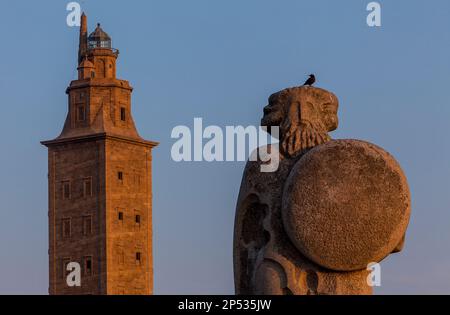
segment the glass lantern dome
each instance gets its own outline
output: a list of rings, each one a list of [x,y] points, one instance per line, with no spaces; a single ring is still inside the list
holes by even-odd
[[[97,24],[97,26],[95,30],[89,35],[88,40],[88,49],[102,48],[111,49],[112,49],[112,45],[110,36],[105,32],[101,28],[100,24]]]

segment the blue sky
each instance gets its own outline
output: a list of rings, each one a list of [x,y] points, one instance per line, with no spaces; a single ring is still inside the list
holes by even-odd
[[[206,162],[174,163],[170,156],[172,128],[178,125],[192,126],[194,117],[202,117],[205,125],[258,125],[269,94],[284,88],[302,84],[308,73],[316,73],[319,86],[334,92],[340,99],[340,127],[331,135],[335,138],[358,138],[380,145],[397,157],[408,178],[412,196],[412,215],[404,251],[382,262],[382,286],[375,291],[379,294],[414,293],[450,293],[450,162],[450,147],[447,127],[450,115],[450,2],[446,0],[416,1],[382,1],[382,28],[368,28],[366,21],[368,0],[325,1],[275,0],[195,0],[125,1],[79,1],[87,13],[90,32],[98,21],[113,39],[113,46],[121,51],[118,63],[118,77],[129,80],[134,87],[132,102],[134,119],[142,137],[162,143],[154,152],[153,162],[155,294],[233,294],[232,245],[234,213],[244,162]],[[61,131],[67,111],[66,87],[76,76],[78,29],[66,26],[66,1],[2,1],[0,69],[0,87],[2,118],[0,129],[2,136],[0,196],[0,293],[46,294],[48,285],[47,234],[47,151],[38,141],[53,138]]]

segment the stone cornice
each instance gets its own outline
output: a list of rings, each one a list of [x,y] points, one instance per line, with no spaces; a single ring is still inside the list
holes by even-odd
[[[81,136],[66,138],[57,138],[53,140],[41,141],[41,145],[42,144],[48,147],[63,145],[69,143],[84,142],[88,141],[103,140],[113,140],[125,142],[134,144],[142,146],[146,146],[152,148],[156,147],[160,143],[141,139],[130,138],[112,134],[104,133],[98,133],[94,134]]]
[[[91,79],[76,80],[72,81],[70,85],[66,90],[66,94],[68,94],[70,90],[75,89],[87,87],[113,87],[125,89],[131,91],[133,90],[133,88],[129,83],[128,81],[124,80],[115,79],[113,80],[109,79],[105,80],[101,79],[95,79],[89,78]]]

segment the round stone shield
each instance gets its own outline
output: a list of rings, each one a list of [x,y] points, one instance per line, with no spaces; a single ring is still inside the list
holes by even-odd
[[[402,240],[409,221],[410,211],[410,195],[406,179],[399,165],[391,155],[379,147],[369,143],[357,140],[333,140],[310,150],[301,157],[292,170],[284,186],[282,205],[282,216],[285,229],[292,242],[301,253],[319,265],[332,270],[347,271],[366,269],[369,262],[379,262],[393,251]]]

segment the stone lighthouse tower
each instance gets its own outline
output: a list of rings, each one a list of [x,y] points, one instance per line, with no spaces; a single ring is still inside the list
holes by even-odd
[[[49,294],[152,294],[153,288],[152,244],[152,187],[151,174],[152,150],[158,143],[142,139],[138,134],[131,113],[131,98],[132,88],[127,80],[116,79],[116,62],[119,52],[112,48],[111,38],[98,26],[88,37],[87,17],[83,14],[81,20],[78,60],[78,79],[71,82],[66,91],[68,98],[68,113],[61,135],[55,139],[41,142],[48,147],[49,229]],[[79,263],[81,280],[79,286],[66,282],[73,269],[67,268],[69,263]]]

